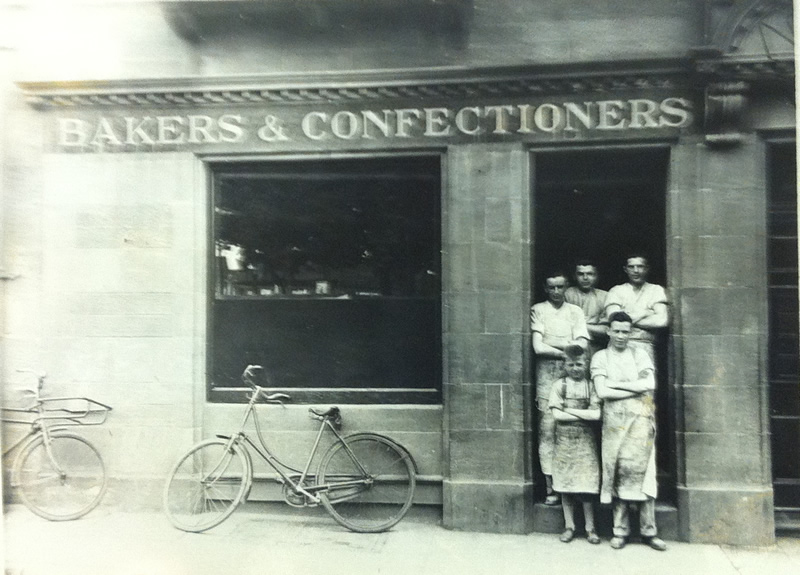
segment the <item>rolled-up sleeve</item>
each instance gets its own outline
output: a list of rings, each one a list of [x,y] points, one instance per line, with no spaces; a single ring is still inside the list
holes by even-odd
[[[544,334],[544,324],[541,312],[536,309],[536,305],[531,308],[530,320],[531,324],[531,333],[536,332]]]
[[[607,355],[605,350],[601,350],[593,355],[590,367],[591,378],[594,379],[597,375],[608,377]]]

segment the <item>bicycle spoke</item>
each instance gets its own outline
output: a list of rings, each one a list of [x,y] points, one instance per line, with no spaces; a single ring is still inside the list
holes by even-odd
[[[389,440],[377,435],[364,434],[345,439],[346,444],[336,443],[323,458],[318,475],[323,504],[337,522],[354,531],[369,532],[383,531],[393,526],[404,516],[411,504],[415,483],[415,477],[412,463],[406,453]]]
[[[230,448],[224,440],[208,440],[195,447],[180,460],[174,468],[165,488],[164,497],[164,509],[174,526],[183,530],[197,532],[203,531],[220,523],[230,515],[243,497],[249,480],[249,465],[239,447]]]
[[[16,481],[22,500],[34,513],[51,520],[66,520],[75,519],[87,513],[99,503],[105,491],[105,471],[99,453],[87,440],[75,434],[60,431],[51,433],[49,445],[41,438],[28,445],[22,453],[15,469]]]

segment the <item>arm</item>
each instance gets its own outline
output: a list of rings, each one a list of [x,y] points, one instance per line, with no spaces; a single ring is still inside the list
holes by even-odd
[[[606,379],[605,386],[617,390],[630,392],[636,394],[644,393],[650,391],[654,391],[656,386],[654,374],[653,370],[646,370],[639,373],[639,379],[632,381],[617,381]]]
[[[638,327],[646,329],[657,329],[667,327],[669,322],[667,305],[662,302],[655,304],[649,314],[638,319],[634,318],[634,324]]]
[[[596,324],[587,324],[587,328],[589,332],[593,338],[602,337],[606,335],[608,330],[608,326],[600,323]]]
[[[640,322],[644,320],[654,312],[648,309],[638,313],[629,310],[623,309],[622,305],[618,303],[610,303],[606,305],[604,321],[607,322],[609,317],[615,312],[620,311],[624,311],[631,317],[633,324],[639,327],[645,327]]]
[[[541,332],[535,331],[532,335],[532,343],[533,349],[537,356],[548,357],[550,358],[563,359],[565,356],[562,350],[557,347],[545,343]]]
[[[580,418],[570,413],[563,409],[556,407],[551,406],[551,411],[554,419],[558,422],[572,422],[579,421]]]
[[[593,380],[598,397],[604,400],[616,400],[629,398],[638,395],[638,393],[616,389],[607,385],[608,379],[605,375],[595,375]]]
[[[596,421],[600,420],[601,416],[601,411],[599,407],[598,408],[578,409],[568,408],[564,408],[564,411],[566,414],[574,416],[577,420],[588,421]],[[555,412],[554,417],[555,419]]]

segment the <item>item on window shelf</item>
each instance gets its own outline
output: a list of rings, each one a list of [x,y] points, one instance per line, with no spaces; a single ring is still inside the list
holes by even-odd
[[[330,282],[322,280],[324,281],[317,281],[315,287],[315,293],[319,295],[329,295],[331,286]]]

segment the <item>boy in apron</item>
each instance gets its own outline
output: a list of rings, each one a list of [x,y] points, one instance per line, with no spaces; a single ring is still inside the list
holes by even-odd
[[[586,352],[579,345],[569,345],[564,351],[566,357],[564,364],[566,376],[553,383],[549,404],[556,425],[552,473],[554,490],[561,494],[565,525],[565,529],[559,540],[568,544],[575,536],[575,505],[578,500],[582,500],[587,540],[592,544],[600,543],[594,524],[594,498],[600,491],[600,468],[595,429],[592,422],[600,421],[601,416],[600,401],[591,382],[587,377],[587,367]]]

